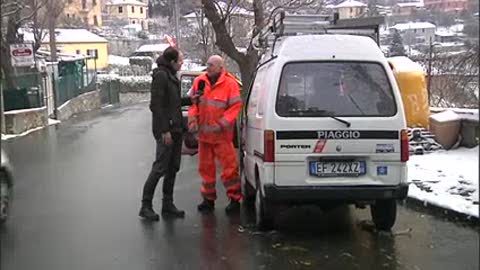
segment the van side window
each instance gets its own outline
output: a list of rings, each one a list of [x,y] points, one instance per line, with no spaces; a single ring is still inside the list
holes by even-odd
[[[257,108],[260,96],[260,93],[262,89],[264,89],[263,83],[265,79],[265,68],[260,68],[257,72],[254,83],[253,83],[248,103],[247,108],[247,114],[250,118],[251,117],[255,116],[257,112]]]
[[[395,100],[389,80],[383,66],[377,63],[363,62],[340,62],[298,62],[286,64],[283,69],[276,101],[276,111],[279,116],[290,117],[310,117],[341,116],[349,117],[370,116],[381,116],[386,117],[395,115],[397,111]]]

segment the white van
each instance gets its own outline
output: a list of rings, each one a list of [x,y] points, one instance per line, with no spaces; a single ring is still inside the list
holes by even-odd
[[[334,206],[342,204],[354,204],[360,207],[370,204],[372,217],[377,229],[388,230],[394,225],[396,217],[396,200],[406,198],[408,191],[406,162],[409,157],[406,124],[400,93],[389,64],[373,39],[363,36],[323,34],[319,35],[285,36],[277,40],[274,51],[268,49],[260,63],[246,101],[242,119],[242,132],[244,175],[242,179],[246,203],[255,204],[258,227],[265,228],[272,227],[277,206],[287,206],[301,204],[316,204],[322,206]]]

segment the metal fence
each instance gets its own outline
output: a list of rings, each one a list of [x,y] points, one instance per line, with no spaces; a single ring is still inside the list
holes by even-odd
[[[63,74],[59,75],[58,79],[57,94],[57,104],[60,106],[69,100],[78,96],[82,94],[96,90],[96,72],[83,70],[83,71],[75,73],[71,73]]]
[[[4,109],[6,111],[35,108],[46,106],[49,107],[49,114],[53,111],[53,107],[58,107],[71,99],[88,92],[95,91],[97,87],[96,88],[97,70],[88,70],[85,63],[86,59],[78,59],[71,61],[60,61],[58,65],[58,77],[54,76],[53,68],[43,73],[35,72],[16,74],[9,77],[8,82],[6,78],[0,79],[0,83],[3,91]],[[56,105],[53,101],[54,95],[56,98]]]
[[[7,83],[7,79],[1,79],[0,82],[2,84],[4,103],[4,110],[6,111],[24,109],[35,108],[44,106],[45,84],[44,77],[38,72],[33,73],[16,74],[10,77],[10,83]]]

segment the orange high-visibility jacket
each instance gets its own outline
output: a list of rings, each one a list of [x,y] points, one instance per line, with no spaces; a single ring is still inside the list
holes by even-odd
[[[193,95],[197,95],[199,83],[203,79],[205,82],[204,93],[200,99],[198,104],[194,104],[190,106],[188,114],[188,122],[189,126],[196,122],[199,128],[198,139],[200,142],[213,143],[232,142],[234,133],[234,127],[235,121],[242,107],[242,101],[239,86],[235,78],[226,72],[222,72],[216,83],[211,86],[206,73],[200,75],[194,80],[193,87]]]

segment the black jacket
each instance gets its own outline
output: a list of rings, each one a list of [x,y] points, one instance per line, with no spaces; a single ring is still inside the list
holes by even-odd
[[[189,98],[181,98],[180,83],[172,66],[161,57],[157,61],[157,68],[153,70],[151,89],[151,96],[150,109],[152,113],[152,128],[155,139],[161,139],[161,134],[165,132],[174,132],[181,133],[185,128],[183,123],[181,107],[192,103]]]

